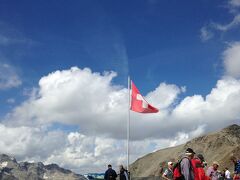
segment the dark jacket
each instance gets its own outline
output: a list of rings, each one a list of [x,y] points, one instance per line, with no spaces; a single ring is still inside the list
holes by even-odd
[[[104,179],[107,180],[116,180],[117,176],[116,172],[114,172],[116,171],[111,168],[110,168],[105,172]]]
[[[128,174],[127,170],[123,169],[121,169],[120,172],[119,176],[120,174],[120,180],[128,180]]]

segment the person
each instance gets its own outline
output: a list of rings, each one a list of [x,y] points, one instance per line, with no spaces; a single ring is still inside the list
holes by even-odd
[[[214,161],[212,165],[213,166],[210,166],[207,170],[207,176],[212,180],[218,180],[218,171],[219,163],[216,161]]]
[[[110,165],[109,163],[108,168],[105,173],[104,178],[104,180],[116,180],[117,176],[117,174],[115,170],[113,170],[111,164]]]
[[[168,167],[164,172],[162,175],[162,178],[168,180],[172,180],[173,178],[173,162],[169,161],[168,163]]]
[[[119,177],[120,175],[120,180],[128,180],[129,178],[128,179],[128,174],[127,170],[122,166],[124,165],[120,165],[119,168],[120,172]]]
[[[205,163],[204,158],[202,154],[198,154],[196,157],[191,160],[192,166],[193,166],[194,176],[194,180],[205,180],[207,179],[205,173],[204,169],[204,165]]]
[[[162,177],[162,175],[164,171],[164,169],[166,165],[166,161],[164,161],[159,164],[160,167],[157,173],[157,176]]]
[[[239,180],[240,178],[240,160],[239,160],[234,156],[233,156],[230,158],[234,165],[234,173],[233,180]]]
[[[224,176],[226,180],[230,180],[231,178],[231,174],[227,167],[225,167],[225,169]]]
[[[185,156],[182,159],[180,163],[181,172],[185,180],[194,180],[194,174],[192,165],[191,160],[193,159],[195,152],[194,153],[193,149],[189,148],[187,148],[185,152]]]

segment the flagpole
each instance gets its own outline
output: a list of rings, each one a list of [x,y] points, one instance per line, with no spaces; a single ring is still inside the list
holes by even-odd
[[[128,113],[127,128],[127,169],[129,172],[129,147],[130,131],[130,103],[131,99],[130,90],[131,86],[130,88],[130,78],[128,75]]]

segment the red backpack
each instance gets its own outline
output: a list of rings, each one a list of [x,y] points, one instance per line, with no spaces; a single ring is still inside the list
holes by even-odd
[[[190,170],[192,168],[191,161],[186,157],[184,157],[178,161],[173,167],[173,180],[184,180],[185,179],[182,173],[181,172],[181,163],[182,159],[187,158],[189,160],[190,164]]]

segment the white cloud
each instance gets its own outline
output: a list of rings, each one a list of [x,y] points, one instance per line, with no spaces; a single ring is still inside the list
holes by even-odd
[[[223,31],[224,31],[224,32],[232,29],[233,28],[237,27],[240,23],[240,14],[236,14],[238,15],[234,16],[233,20],[229,23],[224,25],[222,24],[216,23],[212,23],[212,27],[218,30]]]
[[[12,88],[20,86],[22,83],[22,82],[20,78],[13,67],[10,65],[5,63],[1,63],[0,61],[0,90]]]
[[[25,126],[17,127],[8,127],[2,124],[0,124],[0,131],[2,135],[0,138],[0,145],[1,153],[4,153],[16,156],[18,158],[23,159],[24,157],[27,158],[38,160],[46,158],[49,154],[54,152],[55,151],[60,151],[63,146],[65,143],[64,138],[64,134],[61,132],[55,131],[51,132],[47,132],[40,128],[24,127]],[[63,137],[61,141],[59,141],[59,137]]]
[[[127,89],[121,86],[112,84],[112,79],[116,76],[115,72],[96,73],[87,68],[83,69],[75,67],[68,70],[56,71],[42,78],[39,82],[39,88],[34,88],[33,93],[29,94],[29,99],[9,113],[0,127],[2,132],[7,135],[1,140],[0,149],[5,149],[5,153],[15,154],[22,159],[38,160],[40,159],[47,163],[54,162],[78,172],[97,171],[103,171],[108,163],[112,163],[113,165],[126,164],[126,130],[128,99]],[[131,113],[131,162],[142,155],[160,148],[176,145],[208,131],[215,130],[236,122],[240,119],[240,80],[229,76],[225,76],[216,83],[216,85],[207,96],[198,95],[188,96],[181,100],[177,97],[185,91],[185,87],[179,87],[173,84],[162,83],[154,90],[148,93],[145,98],[153,105],[160,108],[160,112],[156,114],[145,114]],[[80,128],[80,132],[76,132],[64,133],[60,131],[49,131],[48,128],[55,122],[66,124],[75,125]],[[225,61],[238,50],[231,51],[239,44],[234,44],[224,52],[224,59]],[[7,143],[14,141],[9,147]],[[43,146],[45,151],[40,151]]]
[[[231,43],[227,49],[223,52],[223,61],[226,75],[227,75],[238,78],[239,76],[240,78],[240,43],[238,42],[234,42],[236,43]]]
[[[26,125],[31,126],[49,124],[56,122],[67,124],[72,124],[79,125],[83,133],[88,134],[110,135],[115,138],[126,138],[126,128],[128,101],[127,89],[119,86],[112,85],[111,82],[112,78],[117,74],[113,72],[107,72],[102,74],[91,72],[89,68],[81,69],[74,67],[69,70],[57,71],[42,78],[39,83],[39,90],[37,94],[33,93],[33,96],[27,101],[20,106],[15,108],[13,112],[9,114],[6,120],[6,123],[11,123],[15,125]],[[149,127],[160,127],[155,124],[161,122],[171,108],[177,98],[178,94],[184,91],[184,88],[180,88],[175,85],[169,85],[165,83],[161,83],[155,90],[146,95],[146,99],[155,106],[161,109],[159,114],[153,115],[148,115],[144,117],[138,114],[133,114],[132,116],[133,120],[142,119],[137,128],[141,128],[147,121]],[[138,130],[137,130],[135,135],[132,136],[135,138],[143,138],[147,136],[155,136],[154,134],[159,132],[152,131],[150,128],[146,130],[146,134]]]
[[[236,79],[229,77],[225,77],[217,82],[216,87],[212,89],[211,93],[206,96],[205,98],[200,95],[190,96],[192,97],[186,97],[174,110],[172,115],[174,119],[181,122],[178,125],[178,129],[182,128],[186,130],[183,126],[194,127],[198,125],[206,125],[206,129],[209,130],[213,129],[213,127],[220,128],[236,122],[240,119],[240,112],[236,109],[240,108],[240,104],[238,100],[240,93],[240,81]]]
[[[127,89],[120,86],[116,86],[111,83],[112,78],[117,75],[113,72],[102,74],[91,72],[90,68],[81,69],[74,67],[69,70],[57,71],[42,78],[39,83],[39,90],[20,106],[16,107],[6,118],[4,122],[10,125],[27,126],[50,125],[55,122],[72,125],[76,125],[80,127],[82,133],[86,135],[91,135],[107,136],[118,139],[122,139],[126,138],[127,109],[128,100]],[[197,95],[187,97],[180,101],[177,96],[184,91],[175,85],[170,85],[162,82],[155,90],[146,95],[146,100],[153,105],[160,109],[160,112],[156,114],[150,114],[144,115],[136,113],[131,113],[131,128],[132,132],[131,137],[137,140],[147,138],[159,138],[164,137],[168,138],[177,134],[176,127],[179,131],[193,131],[203,124],[214,123],[220,119],[224,124],[233,123],[238,117],[238,112],[234,113],[229,107],[235,110],[240,105],[233,99],[229,98],[238,95],[238,91],[240,87],[239,80],[232,78],[222,78],[217,84],[210,94],[205,97]],[[217,111],[224,109],[224,114],[219,117]],[[219,128],[224,125],[218,122]],[[144,131],[141,130],[144,126]]]
[[[171,104],[173,104],[180,93],[185,92],[185,87],[179,88],[178,86],[171,84],[162,83],[153,91],[148,93],[146,97],[146,99],[159,108],[162,109],[168,108]]]
[[[240,0],[230,0],[229,3],[231,6],[235,7],[239,7],[240,5]]]
[[[213,38],[214,34],[206,27],[202,27],[200,30],[200,37],[203,42],[204,42],[212,38]]]

